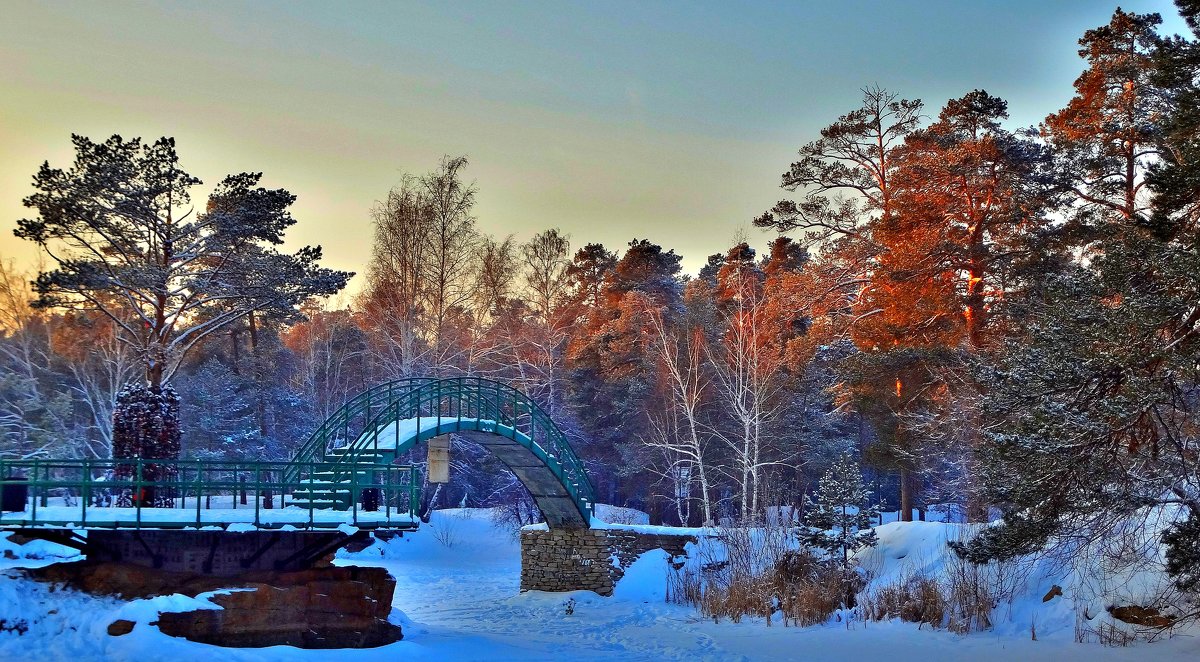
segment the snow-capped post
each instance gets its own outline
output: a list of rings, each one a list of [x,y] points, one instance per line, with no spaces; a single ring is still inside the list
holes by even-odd
[[[169,459],[177,457],[180,449],[179,400],[174,390],[168,386],[156,392],[142,383],[130,382],[118,395],[114,412],[113,435],[114,441],[113,454],[115,458],[138,460]],[[160,493],[151,485],[141,488],[140,493],[119,497],[124,505],[169,506],[174,495],[166,492]],[[148,463],[143,465],[141,479],[148,482],[174,480],[177,469],[174,465]],[[116,464],[114,477],[118,480],[131,480],[136,472],[136,463]]]
[[[16,236],[37,243],[56,267],[39,274],[34,283],[35,307],[99,311],[113,322],[118,339],[132,350],[144,369],[145,383],[126,388],[125,409],[114,412],[114,457],[155,459],[179,456],[178,398],[167,386],[187,353],[206,337],[256,312],[285,316],[298,315],[298,305],[312,297],[331,295],[342,289],[352,274],[319,267],[320,247],[304,247],[292,255],[278,251],[286,230],[296,222],[289,209],[296,197],[286,190],[260,187],[261,173],[232,174],[218,183],[201,212],[192,207],[189,191],[203,182],[180,168],[173,138],[161,138],[151,144],[115,135],[99,144],[81,135],[72,135],[76,161],[67,169],[55,169],[45,162],[34,177],[34,192],[22,204],[38,213],[34,219],[19,219]]]

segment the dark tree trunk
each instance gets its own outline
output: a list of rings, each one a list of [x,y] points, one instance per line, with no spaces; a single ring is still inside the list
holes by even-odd
[[[912,514],[914,499],[911,472],[905,468],[901,468],[899,481],[900,487],[900,521],[909,522],[913,521]]]

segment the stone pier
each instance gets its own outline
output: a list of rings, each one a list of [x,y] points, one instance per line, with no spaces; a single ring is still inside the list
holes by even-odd
[[[590,590],[604,596],[609,596],[626,568],[643,553],[660,548],[672,555],[684,555],[686,542],[695,542],[695,536],[670,534],[650,534],[624,529],[569,529],[558,528],[547,530],[522,530],[521,535],[521,590],[559,591]]]

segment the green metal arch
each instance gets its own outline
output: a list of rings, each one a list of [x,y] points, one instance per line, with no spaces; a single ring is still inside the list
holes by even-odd
[[[377,462],[389,462],[398,455],[439,435],[460,432],[486,433],[504,438],[523,448],[552,475],[579,515],[578,522],[585,526],[589,523],[595,504],[594,490],[581,462],[563,433],[547,414],[528,396],[507,384],[477,377],[461,377],[448,379],[413,378],[379,385],[357,396],[332,415],[313,434],[297,455],[297,461],[332,460],[347,474],[367,456]],[[523,476],[518,471],[518,477],[527,484],[538,477]],[[351,439],[351,429],[362,431]],[[403,423],[411,423],[407,429],[401,430]]]

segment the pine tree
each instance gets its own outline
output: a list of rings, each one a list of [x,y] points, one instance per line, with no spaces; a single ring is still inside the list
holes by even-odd
[[[166,388],[187,354],[207,337],[257,311],[288,312],[310,297],[334,294],[343,288],[352,274],[319,267],[320,247],[305,247],[291,255],[277,250],[287,229],[296,222],[289,209],[296,197],[286,190],[260,187],[261,173],[243,173],[226,177],[214,188],[202,213],[190,209],[190,191],[202,181],[181,169],[173,138],[162,138],[150,144],[114,136],[101,143],[74,134],[75,162],[69,169],[57,169],[44,162],[33,180],[36,192],[23,200],[24,206],[37,210],[37,218],[19,220],[16,236],[35,242],[51,257],[57,268],[40,274],[34,283],[38,306],[99,311],[116,325],[118,338],[132,349],[145,370],[147,393],[131,387],[114,415],[114,454],[118,457],[172,457],[179,450],[178,405],[175,393]]]
[[[892,204],[892,178],[895,173],[897,150],[905,137],[920,124],[922,103],[918,100],[907,100],[877,87],[863,89],[863,106],[839,117],[836,122],[821,130],[821,138],[800,147],[798,160],[781,176],[781,185],[785,190],[805,192],[801,200],[784,200],[755,220],[755,225],[780,231],[803,230],[805,245],[832,239],[864,239],[863,228],[871,218],[889,215]]]
[[[1159,18],[1117,12],[1109,25],[1088,32],[1081,42],[1090,67],[1077,84],[1079,94],[1063,112],[1047,121],[1054,128],[1058,118],[1077,117],[1079,125],[1063,121],[1060,149],[1085,182],[1095,168],[1111,173],[1076,188],[1076,224],[1089,230],[1077,243],[1090,257],[1049,276],[1020,307],[1026,334],[1009,342],[994,364],[980,367],[979,381],[986,384],[984,434],[989,442],[985,468],[991,499],[1002,507],[1005,521],[954,549],[974,562],[1037,551],[1053,537],[1100,537],[1141,509],[1156,506],[1180,507],[1184,516],[1200,512],[1200,480],[1196,467],[1196,386],[1200,381],[1200,308],[1200,228],[1196,224],[1195,149],[1197,130],[1194,105],[1197,64],[1193,43],[1178,39],[1166,45],[1152,32]],[[1186,583],[1195,528],[1187,518],[1164,536],[1175,570]]]
[[[114,136],[100,144],[75,134],[75,163],[66,171],[43,164],[33,181],[37,192],[24,199],[25,206],[37,210],[37,218],[20,220],[15,235],[39,244],[55,262],[57,268],[40,274],[34,284],[39,306],[100,310],[121,329],[121,338],[136,350],[152,390],[164,386],[189,350],[206,337],[253,312],[293,307],[312,296],[333,294],[342,288],[352,274],[320,268],[321,249],[308,246],[291,255],[273,248],[283,242],[285,231],[296,222],[288,210],[296,197],[284,189],[270,190],[260,187],[261,173],[229,175],[215,187],[202,214],[189,210],[190,190],[202,182],[181,169],[173,138],[163,138],[151,144]]]
[[[1040,130],[1054,146],[1060,160],[1063,179],[1074,192],[1085,210],[1114,213],[1131,220],[1146,213],[1149,206],[1144,177],[1147,167],[1164,154],[1161,117],[1167,109],[1167,98],[1154,78],[1157,65],[1155,55],[1163,41],[1154,30],[1161,22],[1161,15],[1129,13],[1117,8],[1108,24],[1087,31],[1079,41],[1079,55],[1087,60],[1088,67],[1075,82],[1076,95],[1065,108],[1047,117]],[[1083,214],[1073,219],[1086,228],[1093,217]]]
[[[653,332],[650,322],[650,311],[657,310],[671,326],[682,308],[679,255],[649,241],[634,239],[618,261],[600,245],[589,245],[577,253],[566,273],[572,282],[579,318],[567,346],[567,366],[573,382],[569,401],[576,411],[591,442],[583,454],[600,466],[617,467],[629,477],[630,492],[647,494],[650,490],[644,481],[651,479],[642,468],[643,460],[629,461],[643,449],[634,439],[650,426],[648,412],[666,409],[662,399],[666,393],[655,365]],[[609,489],[614,498],[616,482],[597,472],[599,490]]]
[[[1194,591],[1200,587],[1200,513],[1193,511],[1186,520],[1177,523],[1163,534],[1162,541],[1166,548],[1167,572],[1174,577],[1176,586],[1183,591]]]
[[[809,499],[803,520],[805,528],[801,530],[800,537],[803,542],[824,551],[846,571],[852,566],[851,555],[861,549],[876,546],[878,539],[871,525],[879,516],[878,507],[872,504],[870,492],[863,482],[859,466],[850,454],[846,452],[823,475],[814,494]]]

